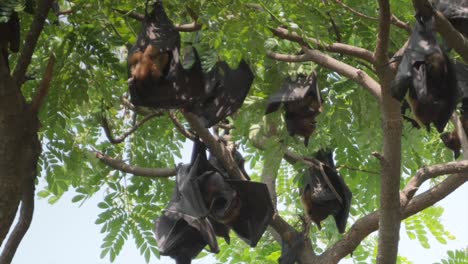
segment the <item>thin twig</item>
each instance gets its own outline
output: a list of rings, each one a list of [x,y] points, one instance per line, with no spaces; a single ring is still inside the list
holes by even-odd
[[[31,102],[31,111],[34,113],[38,113],[38,112],[40,108],[43,104],[45,98],[48,93],[50,85],[53,75],[53,68],[55,64],[56,60],[55,56],[52,54],[50,54],[47,66],[42,80],[40,84],[39,88]]]
[[[159,116],[162,114],[158,112],[157,112],[146,115],[142,120],[139,121],[132,127],[126,132],[124,134],[117,138],[114,137],[109,125],[107,118],[103,115],[102,114],[101,120],[101,124],[108,139],[112,144],[118,144],[122,142],[129,136],[133,133],[146,122],[154,117]]]
[[[341,168],[349,170],[361,172],[365,173],[370,174],[380,175],[380,172],[372,171],[356,168],[350,167],[346,165],[341,165],[336,167],[338,168],[336,169],[340,170]]]
[[[189,139],[193,141],[194,140],[198,137],[186,129],[183,125],[178,119],[174,111],[168,111],[168,113],[169,117],[175,126],[178,131],[184,136]]]

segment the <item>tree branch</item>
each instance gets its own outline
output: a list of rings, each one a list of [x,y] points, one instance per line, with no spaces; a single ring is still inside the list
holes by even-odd
[[[127,164],[123,160],[117,159],[112,158],[98,151],[93,152],[100,161],[108,166],[112,168],[123,172],[132,174],[136,176],[139,176],[151,178],[164,178],[171,177],[176,175],[176,168],[149,168],[139,167]]]
[[[381,92],[380,85],[372,78],[368,74],[361,70],[353,67],[347,64],[326,55],[318,50],[314,50],[303,47],[303,50],[310,60],[322,66],[338,73],[352,80],[363,87],[367,89],[373,95],[381,101]]]
[[[347,255],[353,252],[363,239],[373,232],[377,230],[379,226],[379,217],[380,211],[376,211],[363,217],[354,223],[353,225],[343,237],[343,238],[329,248],[319,257],[320,261],[316,263],[336,263]],[[458,174],[450,176],[442,182],[423,193],[418,195],[410,201],[406,208],[400,207],[402,209],[401,220],[405,219],[431,206],[444,198],[466,182],[468,181],[468,174]]]
[[[115,138],[109,126],[109,124],[107,118],[103,115],[102,114],[101,121],[101,125],[103,128],[107,138],[113,144],[118,144],[122,142],[129,136],[132,134],[140,127],[145,123],[154,117],[159,116],[162,114],[158,112],[154,112],[156,113],[151,113],[147,115],[141,120],[137,122],[137,123],[126,132],[124,134],[117,138]]]
[[[37,3],[36,13],[32,22],[31,27],[27,35],[17,64],[15,70],[14,75],[14,79],[17,87],[21,87],[24,82],[28,66],[30,65],[32,56],[37,44],[37,42],[42,31],[44,26],[45,20],[49,11],[54,0],[42,0]]]
[[[34,114],[38,113],[49,90],[50,85],[53,75],[53,68],[55,64],[56,60],[55,56],[52,53],[49,57],[49,59],[43,78],[41,82],[38,90],[34,96],[31,103],[31,110]]]
[[[33,217],[34,207],[34,198],[35,184],[34,182],[35,174],[33,179],[28,179],[25,181],[24,188],[22,196],[21,205],[18,222],[12,232],[4,248],[0,257],[0,264],[7,264],[11,263],[19,245],[30,226]]]
[[[184,136],[192,141],[196,139],[196,135],[193,134],[189,131],[182,125],[173,111],[168,111],[168,113],[169,117],[179,132]]]
[[[347,5],[340,0],[335,0],[335,4],[336,3],[352,13],[357,16],[363,18],[375,21],[379,21],[379,18],[370,16],[363,13]],[[392,24],[410,33],[412,32],[411,26],[407,23],[404,22],[399,19],[394,15],[392,15],[391,18],[391,24]]]
[[[267,55],[269,58],[280,61],[291,62],[299,62],[312,61],[322,66],[338,73],[354,81],[358,84],[370,91],[372,95],[376,97],[380,100],[381,96],[380,89],[380,85],[365,72],[333,58],[324,54],[317,50],[308,49],[304,47],[305,54],[297,55],[291,55],[283,54],[272,52],[268,52]]]
[[[193,32],[197,31],[201,29],[201,25],[197,23],[196,19],[194,19],[194,22],[186,24],[176,24],[175,27],[179,32]],[[138,21],[143,21],[145,16],[144,15],[132,10],[126,11],[128,10],[124,10],[113,8],[111,8],[115,11],[125,16],[127,16]],[[189,12],[191,17],[194,18],[194,16],[193,12]]]
[[[324,45],[322,41],[314,38],[309,38],[305,39],[300,36],[294,32],[289,32],[287,29],[280,27],[274,29],[270,29],[274,35],[280,38],[292,41],[297,43],[303,46],[309,47],[308,42],[315,44],[317,49],[322,50],[329,52],[333,52],[358,58],[365,60],[373,64],[375,60],[374,55],[371,51],[358,47],[341,43],[333,43],[328,45]]]
[[[230,176],[234,179],[243,180],[247,180],[247,177],[242,172],[237,165],[231,153],[224,144],[222,144],[216,139],[212,135],[207,128],[205,128],[199,118],[195,115],[191,113],[186,112],[183,114],[193,130],[206,145],[210,150],[211,153],[219,160]]]

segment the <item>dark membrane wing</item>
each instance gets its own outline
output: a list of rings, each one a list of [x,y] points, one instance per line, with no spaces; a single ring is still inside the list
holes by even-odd
[[[397,73],[394,79],[391,84],[391,92],[393,97],[399,101],[402,101],[404,98],[412,81],[412,77],[411,73],[412,67],[411,60],[411,56],[407,55],[408,56],[403,56],[403,57],[398,68]]]
[[[418,101],[425,104],[429,96],[427,81],[427,76],[426,65],[424,61],[421,62],[418,62],[414,64],[411,70],[412,72],[412,83],[414,90],[416,94],[416,98]]]
[[[240,214],[236,221],[231,224],[232,228],[238,236],[252,247],[255,247],[271,221],[274,213],[273,205],[266,185],[262,183],[246,181],[232,180],[228,180],[229,184],[237,191],[239,196],[241,205]]]
[[[287,242],[284,240],[282,240],[282,245],[281,256],[278,261],[279,261],[279,264],[295,264],[298,258],[300,253],[304,246],[304,235],[302,234],[297,234],[294,238],[289,241],[291,242]]]
[[[162,214],[155,222],[155,229],[156,239],[161,255],[169,256],[176,259],[177,263],[188,263],[200,253],[207,244],[197,229],[188,225],[186,221],[182,219],[174,219]]]
[[[224,224],[217,221],[210,217],[209,216],[209,220],[211,224],[216,235],[216,236],[221,237],[223,237],[227,244],[230,244],[230,235],[229,237],[230,228]]]
[[[209,219],[204,217],[200,218],[184,214],[180,212],[171,210],[172,209],[168,209],[163,213],[169,218],[177,220],[182,219],[190,226],[196,229],[200,234],[203,239],[209,246],[211,252],[215,253],[219,253],[219,247],[217,242],[216,237],[215,231]]]
[[[254,77],[252,72],[246,62],[242,60],[237,69],[230,69],[227,63],[223,62],[219,62],[215,67],[212,72],[207,74],[205,78],[206,82],[205,89],[211,91],[210,94],[200,107],[193,110],[195,114],[199,115],[202,119],[206,127],[210,127],[216,124],[220,121],[231,115],[241,107],[251,87]]]
[[[333,214],[335,221],[337,227],[340,233],[344,233],[346,226],[347,221],[349,214],[352,196],[352,194],[349,188],[346,184],[341,176],[337,173],[335,169],[325,166],[324,169],[326,174],[329,178],[333,186],[338,194],[341,198],[340,205],[340,209],[337,213]]]
[[[468,99],[468,65],[463,63],[459,61],[457,61],[453,63],[456,75],[458,91],[458,93],[461,99]]]
[[[272,112],[277,111],[281,104],[281,103],[292,102],[304,99],[307,96],[313,96],[318,97],[317,101],[321,102],[320,94],[317,87],[317,77],[314,71],[310,76],[299,75],[294,81],[290,79],[286,81],[278,92],[269,97],[268,102],[267,108],[265,114],[268,114]]]

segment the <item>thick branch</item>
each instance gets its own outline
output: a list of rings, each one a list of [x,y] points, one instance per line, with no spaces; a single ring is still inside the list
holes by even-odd
[[[427,180],[438,176],[450,174],[460,173],[464,172],[468,170],[468,160],[464,160],[462,161],[449,162],[444,164],[439,164],[426,167],[419,169],[415,176],[408,182],[404,189],[400,192],[401,199],[400,203],[402,207],[405,207],[412,198],[422,184]]]
[[[42,31],[44,26],[45,20],[49,11],[54,0],[43,0],[38,2],[35,15],[29,31],[27,35],[13,76],[18,88],[24,82],[27,69],[31,62],[32,56],[37,44],[37,42]]]
[[[378,224],[380,211],[375,211],[355,222],[355,223],[343,237],[343,238],[328,249],[320,257],[320,263],[338,263],[338,261],[354,251],[364,238],[378,229]],[[425,192],[415,197],[406,207],[402,212],[401,219],[405,219],[431,206],[437,202],[445,198],[449,194],[468,181],[468,174],[457,174],[449,177],[444,181]]]
[[[108,139],[112,144],[118,144],[122,142],[129,136],[133,133],[146,122],[154,117],[159,116],[162,114],[158,112],[157,112],[146,115],[142,120],[141,120],[136,123],[135,125],[122,135],[120,137],[116,138],[114,136],[109,126],[109,124],[107,118],[103,115],[101,118],[101,124]]]
[[[306,40],[294,32],[290,32],[284,28],[279,27],[275,29],[271,29],[272,33],[277,37],[295,42],[303,46],[309,46],[307,42],[313,43],[317,49],[346,55],[362,59],[374,64],[374,54],[370,51],[363,48],[357,47],[350,45],[339,43],[333,43],[328,45],[324,45],[322,41],[314,38],[307,38]]]
[[[96,151],[94,153],[99,160],[103,163],[112,168],[123,172],[132,174],[136,176],[140,176],[152,178],[164,178],[171,177],[176,175],[176,168],[149,168],[139,167],[127,164],[123,160],[115,159]]]
[[[320,65],[338,73],[352,80],[363,87],[367,89],[369,92],[380,100],[381,96],[380,85],[372,78],[368,74],[361,70],[355,68],[347,64],[328,56],[321,52],[317,50],[307,49],[309,48],[303,48],[304,52],[308,56],[310,60]]]
[[[34,197],[35,185],[34,180],[30,179],[25,181],[21,205],[18,222],[15,227],[10,236],[4,248],[0,257],[0,264],[7,264],[11,263],[19,245],[28,229],[31,223],[33,217],[34,207]]]
[[[53,75],[53,68],[56,61],[55,55],[51,54],[42,80],[40,84],[39,88],[31,102],[31,111],[36,114],[40,111],[39,110],[42,105],[45,98],[49,90],[50,85]]]

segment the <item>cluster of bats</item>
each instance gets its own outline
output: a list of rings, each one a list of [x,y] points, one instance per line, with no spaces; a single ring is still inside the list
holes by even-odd
[[[454,62],[449,58],[447,53],[449,50],[444,43],[440,44],[436,38],[434,17],[417,13],[415,25],[397,71],[397,74],[392,84],[392,94],[395,99],[403,101],[402,114],[408,106],[408,102],[417,121],[411,123],[418,128],[422,126],[429,130],[432,123],[441,135],[441,139],[447,147],[453,150],[455,159],[459,156],[461,147],[460,140],[456,131],[442,133],[445,127],[456,108],[457,104],[461,101],[461,118],[464,130],[468,132],[468,66],[460,62]],[[464,0],[449,1],[445,0],[432,1],[434,9],[440,11],[459,32],[468,38],[468,1]],[[404,101],[406,93],[408,101]],[[405,116],[405,120],[411,120]]]
[[[229,243],[229,233],[231,229],[250,246],[255,247],[273,218],[274,209],[266,184],[251,181],[243,167],[244,160],[239,152],[234,153],[239,168],[248,180],[232,180],[223,165],[212,156],[208,160],[205,145],[200,140],[195,140],[190,163],[178,166],[176,185],[172,199],[160,217],[156,221],[155,228],[156,238],[161,254],[171,256],[178,264],[189,263],[207,246],[210,252],[218,253],[219,249],[216,237],[222,237]],[[136,106],[152,107],[158,109],[179,109],[197,114],[207,128],[213,126],[238,110],[241,106],[251,87],[254,77],[247,63],[243,59],[237,69],[231,69],[226,62],[218,62],[210,72],[205,73],[202,68],[200,59],[195,48],[190,47],[183,57],[180,53],[180,35],[166,14],[161,2],[157,1],[152,8],[145,16],[142,29],[135,44],[129,52],[128,65],[130,77],[128,81],[132,104]],[[320,227],[320,222],[330,215],[334,216],[339,232],[344,232],[349,211],[352,194],[342,178],[337,172],[333,162],[331,150],[324,150],[317,153],[317,158],[309,160],[312,164],[304,176],[305,182],[302,192],[302,201],[309,219],[313,221]],[[288,133],[292,136],[298,135],[304,137],[304,143],[307,147],[309,138],[316,128],[316,118],[322,111],[322,99],[317,83],[317,76],[315,72],[309,75],[300,75],[293,79],[286,80],[278,92],[269,98],[265,114],[273,113],[283,107]],[[284,264],[294,263],[299,252],[297,243],[284,243],[281,261]],[[184,67],[184,61],[191,61],[190,66]]]
[[[218,253],[219,249],[216,237],[222,237],[229,244],[231,229],[250,246],[255,247],[273,218],[275,212],[266,184],[251,181],[244,169],[244,160],[239,152],[234,153],[236,163],[248,180],[233,180],[219,161],[213,156],[207,157],[205,143],[195,139],[190,164],[178,165],[176,184],[171,200],[155,224],[156,239],[162,255],[172,256],[178,264],[190,263],[208,244],[210,252]],[[196,49],[191,46],[185,54],[180,54],[180,35],[166,14],[161,1],[156,1],[143,20],[143,26],[136,43],[129,52],[128,62],[130,99],[134,105],[162,109],[180,109],[197,114],[207,128],[227,118],[241,108],[255,77],[244,59],[236,69],[231,69],[226,62],[219,61],[210,72],[204,72]],[[468,132],[468,66],[460,62],[454,62],[447,56],[448,48],[437,42],[433,16],[416,15],[416,23],[391,88],[393,97],[402,102],[402,113],[404,118],[411,121],[415,127],[424,127],[429,130],[432,123],[442,133],[457,105],[461,101],[461,119],[464,129]],[[332,215],[340,233],[344,233],[350,208],[352,193],[335,167],[332,150],[324,149],[318,151],[313,159],[307,159],[310,165],[305,173],[301,199],[307,217],[320,228],[323,220]],[[316,127],[316,118],[322,111],[323,101],[317,83],[317,76],[314,72],[309,75],[300,75],[293,79],[286,80],[278,92],[270,96],[265,114],[274,112],[283,107],[287,130],[290,136],[301,135],[306,146]],[[433,7],[442,13],[461,34],[468,38],[468,0],[434,0]],[[9,68],[8,54],[19,50],[20,37],[18,13],[13,12],[8,21],[0,23],[0,55]],[[304,241],[304,233],[282,245],[281,264],[292,264],[296,262]],[[455,159],[460,155],[460,139],[454,131],[441,134],[442,141],[454,151]],[[404,116],[406,108],[410,107],[417,121]],[[192,61],[188,67],[183,66],[186,61]]]

